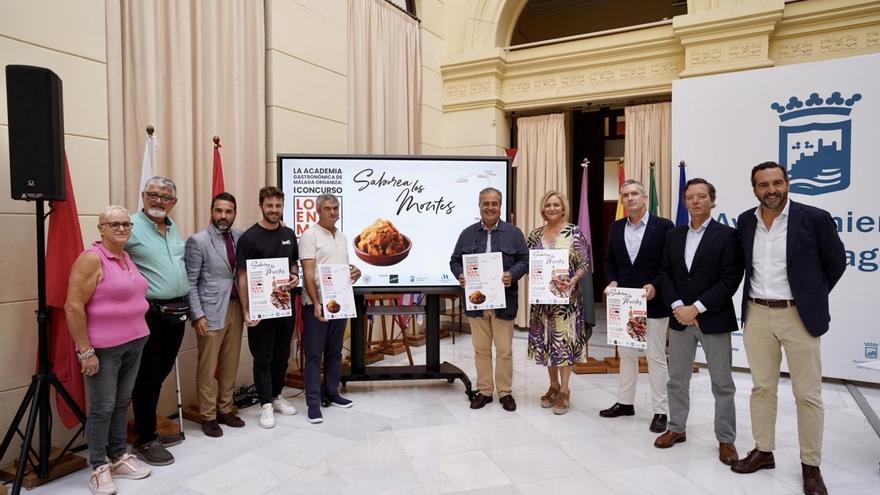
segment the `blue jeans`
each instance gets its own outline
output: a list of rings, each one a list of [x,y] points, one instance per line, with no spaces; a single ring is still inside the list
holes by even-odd
[[[92,467],[96,468],[108,462],[108,458],[116,460],[127,452],[127,436],[128,408],[139,366],[143,349],[148,337],[143,337],[114,347],[95,349],[99,364],[99,371],[94,375],[86,377],[90,390],[90,409],[86,425],[86,438],[89,448],[89,460]]]
[[[308,406],[320,406],[321,400],[321,365],[323,357],[323,364],[325,382],[324,386],[327,397],[337,397],[340,381],[343,338],[347,319],[330,320],[324,323],[314,317],[314,305],[305,305],[303,309],[302,317],[304,328],[303,342],[305,358],[304,375],[306,401]]]

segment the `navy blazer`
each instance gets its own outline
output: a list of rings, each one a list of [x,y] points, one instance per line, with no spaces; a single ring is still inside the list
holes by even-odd
[[[687,306],[699,300],[707,310],[697,316],[700,330],[706,334],[728,333],[737,330],[737,321],[732,297],[736,292],[743,277],[743,263],[736,230],[721,224],[714,220],[710,220],[698,246],[689,271],[685,262],[685,251],[687,234],[689,229],[687,225],[679,226],[669,231],[665,246],[662,270],[662,293],[664,302],[669,308],[675,301],[680,300]],[[673,316],[669,323],[670,328],[677,330],[684,330],[685,326],[681,324]]]
[[[846,270],[845,250],[837,230],[837,226],[827,211],[790,200],[786,243],[786,270],[789,284],[800,318],[811,335],[818,337],[828,331],[830,319],[828,295]],[[752,269],[754,237],[758,219],[755,215],[756,208],[751,208],[738,216],[737,227],[745,261],[745,280],[743,285],[742,312],[742,322],[746,321]]]
[[[648,317],[653,318],[659,318],[668,317],[671,313],[669,306],[664,304],[661,296],[660,271],[667,232],[675,226],[670,220],[654,215],[650,215],[640,247],[634,262],[630,260],[625,243],[624,234],[627,218],[620,219],[612,223],[609,228],[609,235],[608,246],[605,259],[605,269],[607,282],[617,282],[619,287],[628,288],[640,288],[649,283],[653,285],[657,291],[657,295],[647,303]]]

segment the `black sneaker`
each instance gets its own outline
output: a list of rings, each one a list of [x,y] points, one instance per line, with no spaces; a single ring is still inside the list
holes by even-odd
[[[146,463],[155,466],[163,466],[172,464],[175,460],[174,456],[164,447],[161,444],[158,439],[147,443],[134,446],[133,451],[135,455]]]
[[[308,422],[314,424],[323,423],[323,418],[320,406],[314,405],[309,405],[307,413],[308,418]]]
[[[354,402],[339,395],[336,396],[329,399],[329,405],[342,408],[351,408]]]

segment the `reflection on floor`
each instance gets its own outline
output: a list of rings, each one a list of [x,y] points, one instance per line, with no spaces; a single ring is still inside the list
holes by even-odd
[[[518,403],[517,412],[505,412],[497,400],[481,410],[470,411],[461,383],[419,382],[351,383],[344,394],[355,401],[354,409],[326,408],[324,424],[307,424],[300,390],[284,390],[301,413],[291,417],[276,415],[277,427],[266,431],[257,425],[257,407],[242,411],[247,426],[240,430],[225,428],[222,439],[206,438],[196,424],[186,422],[187,441],[170,449],[178,460],[171,466],[154,468],[150,478],[118,481],[120,494],[428,494],[443,493],[522,494],[586,493],[591,494],[801,494],[801,482],[795,409],[789,380],[781,380],[775,469],[738,476],[718,461],[712,424],[713,402],[706,370],[693,377],[687,442],[662,451],[653,447],[654,434],[647,430],[651,416],[647,375],[640,376],[635,417],[603,419],[596,413],[616,401],[617,375],[583,375],[573,377],[570,413],[560,417],[541,407],[538,399],[548,385],[545,369],[527,361],[525,339],[514,340],[514,395]],[[831,493],[874,494],[879,492],[880,441],[842,384],[824,385],[826,421],[822,472]],[[753,446],[749,418],[750,374],[736,372],[738,435],[736,445],[742,456]],[[453,347],[450,339],[442,340],[441,359],[456,364],[474,377],[473,353],[468,335],[462,335]],[[27,493],[38,494],[88,494],[88,472],[84,470]],[[880,389],[862,390],[876,409],[880,410]],[[380,364],[402,364],[406,357],[402,354]],[[424,348],[414,349],[416,362],[424,362]]]

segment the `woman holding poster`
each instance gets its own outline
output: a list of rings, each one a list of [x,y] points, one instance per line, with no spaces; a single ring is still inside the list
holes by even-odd
[[[541,203],[541,214],[546,223],[530,233],[527,243],[530,250],[567,250],[568,266],[559,273],[545,274],[550,292],[558,296],[567,297],[567,304],[531,304],[528,355],[539,365],[547,366],[550,379],[550,388],[541,398],[541,405],[545,408],[552,407],[555,414],[565,414],[568,410],[570,402],[569,382],[571,371],[570,365],[586,360],[586,333],[584,329],[581,296],[578,282],[590,268],[589,264],[590,254],[585,237],[579,227],[567,222],[567,199],[561,192],[549,191],[543,197]]]

